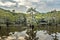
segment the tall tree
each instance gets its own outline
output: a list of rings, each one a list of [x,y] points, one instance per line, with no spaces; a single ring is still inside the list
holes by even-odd
[[[32,7],[28,9],[27,12],[31,12],[32,11],[37,12],[36,9],[37,8],[32,8]]]

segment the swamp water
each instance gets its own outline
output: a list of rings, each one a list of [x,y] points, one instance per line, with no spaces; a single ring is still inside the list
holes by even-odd
[[[38,31],[37,30],[36,37],[40,37],[39,38],[38,40],[54,40],[55,36],[56,35],[58,40],[60,40],[60,33],[57,32],[55,35],[55,33],[53,33],[50,35],[46,32],[48,31],[42,30]],[[27,30],[20,32],[13,32],[15,33],[11,32],[9,34],[11,35],[6,38],[0,40],[25,40],[24,37],[29,35],[26,34],[26,32]]]

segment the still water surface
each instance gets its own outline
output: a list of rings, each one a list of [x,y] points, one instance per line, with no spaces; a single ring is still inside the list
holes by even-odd
[[[57,32],[57,34],[53,33],[50,35],[46,32],[48,31],[41,30],[39,31],[37,31],[36,36],[36,37],[40,37],[39,38],[38,40],[54,40],[56,34],[58,40],[60,40],[60,33]],[[20,40],[25,40],[24,37],[29,35],[26,34],[26,29],[25,31],[19,32],[14,32],[14,34],[12,34],[12,32],[8,33],[13,35],[10,35],[10,38],[14,39],[15,38],[17,39],[15,40],[19,40],[17,38],[20,38]],[[6,39],[8,39],[7,37]]]

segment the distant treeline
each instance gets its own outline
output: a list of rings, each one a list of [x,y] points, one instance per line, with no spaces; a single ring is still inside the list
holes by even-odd
[[[29,13],[29,12],[33,11],[34,15],[33,13],[34,19],[34,24],[39,24],[41,20],[46,21],[48,23],[53,23],[60,24],[60,11],[53,10],[53,11],[45,13],[41,13],[37,11],[35,11],[37,10],[32,8],[28,9],[28,12],[24,13],[16,13],[15,10],[9,11],[10,10],[5,10],[0,8],[0,24],[6,24],[7,21],[9,24],[16,24],[27,25],[29,22],[31,24],[32,19],[31,21],[32,17],[31,19],[31,13]]]

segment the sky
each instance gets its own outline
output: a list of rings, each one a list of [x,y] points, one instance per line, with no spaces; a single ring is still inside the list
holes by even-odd
[[[58,10],[59,12],[60,8],[60,0],[0,0],[0,8],[8,9],[9,10],[13,10],[13,9],[17,11],[26,12],[28,8],[33,7],[34,9],[35,7],[37,11],[42,12],[46,12],[54,10]]]

